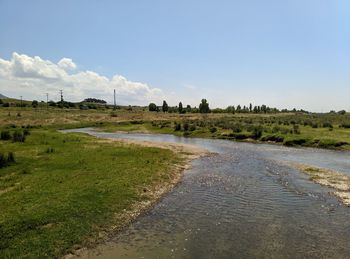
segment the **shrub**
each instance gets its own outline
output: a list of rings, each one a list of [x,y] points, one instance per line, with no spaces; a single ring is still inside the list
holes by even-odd
[[[188,124],[187,122],[183,124],[183,127],[184,131],[188,131],[189,127],[189,122]]]
[[[212,127],[209,129],[211,133],[213,133],[217,132],[217,128],[216,127]]]
[[[2,153],[0,153],[0,168],[7,166],[7,160],[4,154]]]
[[[258,139],[262,136],[263,130],[264,129],[260,126],[255,126],[253,129],[252,136],[254,139]]]
[[[342,125],[341,123],[339,127],[346,128],[350,128],[350,123],[342,123]]]
[[[181,124],[176,122],[175,125],[174,130],[176,131],[180,131],[181,129]]]
[[[33,108],[37,108],[39,103],[38,102],[37,100],[33,100],[32,102],[32,106]]]
[[[183,131],[183,136],[186,137],[188,137],[191,133],[187,131],[185,131],[184,133]]]
[[[191,124],[189,128],[190,131],[195,131],[196,129],[196,125],[195,124]]]
[[[276,126],[275,125],[272,129],[272,133],[276,133],[280,131],[280,127]]]
[[[275,135],[268,135],[261,137],[261,140],[264,141],[282,142],[284,141],[284,137],[279,135],[273,134]]]
[[[150,103],[149,106],[149,111],[157,111],[158,109],[156,108],[158,108],[156,104],[152,103]]]
[[[7,161],[9,164],[14,163],[15,163],[15,157],[13,152],[9,152],[8,154]]]
[[[242,140],[244,139],[251,138],[251,135],[248,133],[234,133],[229,135],[231,136],[238,140]]]
[[[24,132],[16,131],[13,134],[13,138],[12,136],[13,142],[25,142],[25,140],[26,136],[22,133]]]
[[[302,138],[288,138],[290,139],[285,139],[283,143],[283,145],[289,146],[302,145],[307,143],[308,141],[308,139]]]
[[[11,139],[11,136],[9,131],[1,131],[0,139],[3,140],[7,140]]]
[[[322,126],[325,128],[333,128],[333,125],[329,122],[324,122]]]
[[[54,152],[54,148],[50,147],[49,146],[46,150],[46,153],[53,153]]]
[[[339,141],[331,139],[322,139],[317,143],[318,147],[327,148],[335,148],[340,147],[344,145],[347,145],[348,143],[344,141]]]
[[[23,135],[26,136],[30,135],[30,132],[28,128],[25,128],[23,132]]]
[[[293,126],[293,133],[296,134],[300,134],[300,132],[299,125],[295,124]]]
[[[2,168],[10,165],[16,162],[15,161],[14,153],[10,152],[9,152],[7,156],[5,154],[1,153],[0,154],[0,168]]]
[[[240,124],[236,124],[238,123],[234,124],[231,126],[232,131],[235,133],[243,132],[242,131],[242,125]]]

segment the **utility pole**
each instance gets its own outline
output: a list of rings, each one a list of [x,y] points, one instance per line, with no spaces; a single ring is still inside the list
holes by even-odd
[[[22,96],[20,96],[21,100],[21,109],[22,111],[23,103]]]
[[[114,110],[116,110],[116,91],[114,88]]]
[[[46,107],[48,110],[48,103],[49,95],[50,94],[46,93],[46,98],[47,100]]]

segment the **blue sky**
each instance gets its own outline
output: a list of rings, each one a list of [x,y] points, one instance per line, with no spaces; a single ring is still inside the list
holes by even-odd
[[[29,58],[39,57],[56,65],[62,58],[71,59],[77,67],[72,71],[66,71],[67,76],[90,70],[111,81],[114,75],[120,75],[127,80],[120,93],[120,103],[146,104],[153,98],[157,102],[166,97],[171,105],[181,101],[197,106],[201,98],[207,98],[213,107],[251,103],[290,108],[294,107],[317,111],[327,111],[331,109],[350,109],[350,0],[295,0],[187,1],[148,0],[110,1],[32,1],[0,0],[0,59],[22,64],[20,70],[32,60],[23,61],[25,55]],[[0,93],[14,95],[24,89],[29,98],[43,98],[37,85],[42,84],[42,92],[51,91],[53,96],[61,86],[59,82],[52,84],[46,80],[36,81],[27,73],[19,79],[9,75],[9,71],[0,83]],[[85,90],[81,80],[72,82],[64,78],[62,87],[76,100],[94,94],[109,100],[111,96],[106,96],[111,87],[118,87],[121,80],[96,86],[96,94],[93,87],[94,82]],[[129,87],[135,89],[133,82],[146,86],[141,92],[130,91],[140,96],[130,99]],[[13,52],[18,53],[18,62],[13,61]],[[98,87],[106,87],[108,91],[104,92]]]

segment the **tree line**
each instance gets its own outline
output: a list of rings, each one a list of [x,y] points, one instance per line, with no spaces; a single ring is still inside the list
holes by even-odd
[[[197,107],[193,107],[193,109],[190,105],[186,105],[186,107],[181,103],[183,102],[179,102],[178,106],[169,106],[165,100],[163,102],[162,106],[158,106],[154,103],[150,103],[148,107],[149,111],[154,112],[159,112],[159,111],[171,113],[178,113],[182,114],[189,113],[210,113],[211,111],[209,107],[209,104],[206,99],[202,99],[200,103],[198,109]]]
[[[159,112],[178,113],[182,114],[187,113],[229,113],[233,114],[238,113],[253,113],[258,114],[277,113],[298,112],[305,113],[309,113],[306,111],[301,109],[299,110],[295,109],[290,110],[286,109],[282,109],[280,110],[274,107],[270,107],[266,105],[254,105],[251,103],[248,105],[240,105],[240,104],[236,106],[232,105],[225,108],[220,108],[210,109],[208,101],[206,99],[202,99],[198,107],[193,108],[188,104],[185,108],[182,103],[183,102],[179,102],[178,106],[169,106],[164,99],[162,106],[158,106],[154,103],[150,103],[148,107],[149,111],[155,112]]]

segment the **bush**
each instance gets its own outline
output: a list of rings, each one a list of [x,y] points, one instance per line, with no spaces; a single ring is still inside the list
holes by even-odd
[[[333,125],[329,122],[324,122],[322,126],[324,127],[322,128],[333,128]]]
[[[156,104],[152,103],[150,103],[149,106],[149,111],[157,111],[158,109],[156,108],[158,108]]]
[[[188,131],[189,127],[189,122],[188,124],[187,122],[183,124],[183,127],[184,131]]]
[[[54,152],[54,148],[50,147],[49,146],[46,150],[46,153],[53,153]]]
[[[13,142],[25,142],[25,140],[26,136],[22,133],[24,132],[16,131],[13,133],[12,140],[13,138]]]
[[[185,131],[184,133],[183,131],[183,136],[186,137],[188,137],[191,133],[187,131]]]
[[[263,141],[269,141],[278,142],[282,142],[284,141],[284,137],[279,135],[268,135],[264,136],[260,139]]]
[[[283,145],[288,146],[303,145],[307,143],[308,141],[308,139],[302,138],[288,138],[290,139],[285,139],[283,143]]]
[[[176,131],[180,131],[181,129],[181,124],[179,123],[175,123],[174,131],[175,130]]]
[[[190,131],[195,131],[196,129],[196,125],[195,124],[191,124],[189,128]]]
[[[216,127],[212,127],[209,129],[211,133],[213,133],[217,132],[217,128]]]
[[[325,148],[335,148],[340,147],[344,145],[347,145],[348,143],[344,141],[339,141],[331,139],[321,139],[317,144],[318,147]]]
[[[242,132],[242,125],[240,124],[233,124],[231,127],[231,128],[234,133],[238,133]]]
[[[11,152],[9,152],[7,156],[5,154],[1,153],[0,154],[0,168],[1,168],[11,165],[11,164],[15,163],[15,158],[13,153]]]
[[[231,136],[238,140],[241,140],[253,137],[248,133],[234,133],[229,135]]]
[[[15,163],[15,157],[13,152],[9,152],[8,155],[7,159],[8,163]]]
[[[28,128],[25,128],[23,132],[23,135],[26,136],[30,135],[30,132]]]
[[[338,127],[346,128],[350,128],[350,123],[343,123]]]
[[[0,135],[0,139],[3,140],[7,140],[11,139],[11,136],[9,131],[2,131]]]
[[[262,136],[263,130],[264,129],[260,126],[255,126],[253,129],[252,136],[254,139],[258,139]]]
[[[293,126],[293,133],[296,134],[300,134],[301,133],[299,127],[299,125],[295,124]]]

